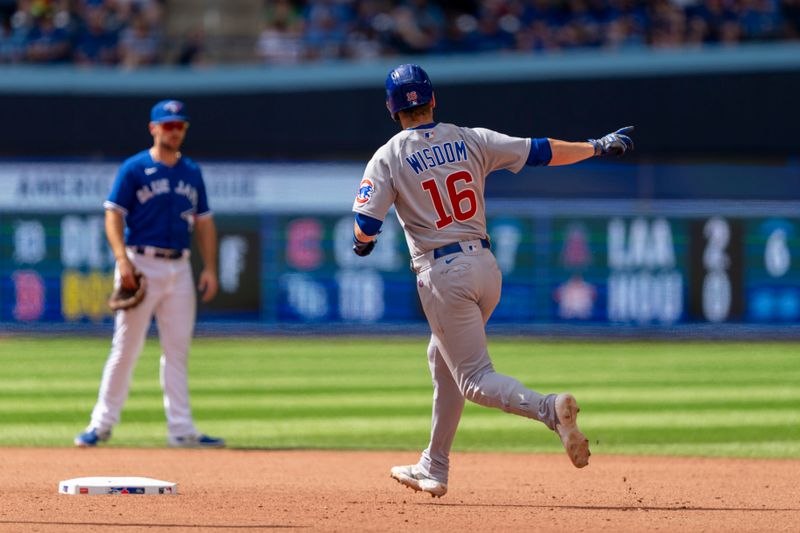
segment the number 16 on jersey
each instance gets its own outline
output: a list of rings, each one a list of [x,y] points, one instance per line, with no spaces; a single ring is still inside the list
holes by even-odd
[[[456,221],[463,222],[469,220],[476,214],[478,206],[476,192],[468,186],[475,180],[470,173],[462,170],[448,175],[445,180],[445,186],[452,208],[452,214],[448,212],[445,206],[438,186],[435,179],[429,179],[421,183],[422,188],[429,193],[434,208],[438,217],[435,223],[437,229],[442,229]],[[464,181],[464,186],[458,187]]]

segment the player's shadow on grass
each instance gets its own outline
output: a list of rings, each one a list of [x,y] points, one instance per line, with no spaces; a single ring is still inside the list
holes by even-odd
[[[252,529],[256,530],[265,529],[303,529],[311,527],[309,526],[284,525],[274,524],[258,524],[242,525],[228,524],[224,525],[204,524],[169,524],[147,523],[107,522],[86,522],[78,521],[74,522],[54,521],[8,520],[0,520],[0,525],[4,524],[13,525],[35,525],[58,526],[82,526],[105,527],[126,527],[149,528],[170,528],[210,530],[243,529]]]
[[[415,505],[452,507],[496,507],[519,508],[554,509],[584,510],[599,511],[668,511],[691,512],[728,512],[732,511],[755,512],[798,512],[800,508],[775,508],[725,507],[701,507],[677,505],[673,506],[623,505],[616,506],[610,505],[575,505],[553,504],[505,504],[471,503],[425,502],[416,502]]]

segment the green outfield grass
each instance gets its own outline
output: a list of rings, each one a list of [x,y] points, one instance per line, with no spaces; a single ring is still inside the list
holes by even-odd
[[[493,339],[489,345],[496,369],[541,392],[573,391],[582,406],[581,427],[591,440],[593,453],[765,457],[800,457],[800,343],[543,342],[539,340]],[[425,352],[427,339],[257,338],[196,339],[190,365],[192,404],[199,429],[226,438],[232,447],[259,448],[422,449],[429,436],[431,387]],[[87,424],[109,345],[108,338],[0,338],[0,446],[71,446],[73,436]],[[459,450],[560,452],[558,440],[539,423],[468,403],[454,447]],[[163,447],[166,435],[158,376],[158,342],[149,341],[138,364],[123,418],[108,446]]]

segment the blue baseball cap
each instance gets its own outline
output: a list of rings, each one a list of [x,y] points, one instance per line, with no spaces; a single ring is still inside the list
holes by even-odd
[[[151,111],[151,121],[155,123],[161,123],[175,121],[189,122],[189,118],[185,111],[185,105],[183,102],[176,100],[163,100],[154,105]]]

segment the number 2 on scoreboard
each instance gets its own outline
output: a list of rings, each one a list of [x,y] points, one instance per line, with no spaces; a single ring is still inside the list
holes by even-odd
[[[441,229],[453,223],[454,219],[461,222],[471,219],[477,213],[477,198],[474,190],[466,186],[461,191],[457,190],[457,183],[463,181],[467,185],[475,180],[468,171],[461,171],[448,175],[445,181],[446,190],[453,210],[452,215],[448,213],[443,202],[441,194],[434,178],[421,183],[422,188],[430,194],[432,203],[438,217],[435,223],[437,229]],[[462,208],[462,203],[466,204]]]

